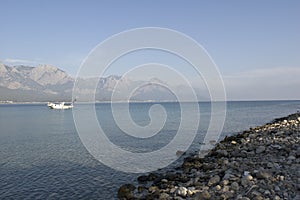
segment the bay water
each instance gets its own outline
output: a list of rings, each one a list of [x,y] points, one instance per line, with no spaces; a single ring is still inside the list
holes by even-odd
[[[125,183],[134,182],[140,174],[120,172],[110,168],[93,158],[84,147],[77,132],[73,118],[72,110],[51,110],[44,104],[2,104],[0,108],[0,199],[116,199],[119,186]],[[157,135],[146,139],[135,138],[126,134],[117,126],[112,115],[111,104],[107,103],[99,103],[95,105],[98,120],[110,141],[127,151],[138,152],[149,152],[158,150],[168,144],[176,134],[179,126],[181,114],[179,103],[159,103],[165,108],[167,117],[164,127]],[[238,102],[227,102],[226,120],[220,139],[228,135],[232,135],[255,126],[262,125],[276,118],[297,112],[300,108],[300,101],[242,101]],[[203,135],[207,129],[210,119],[211,104],[207,102],[199,103],[201,119],[199,129],[195,138],[188,151],[193,152],[198,151],[203,140]],[[130,103],[129,109],[132,118],[137,124],[144,126],[150,123],[149,110],[154,103]],[[85,104],[76,104],[74,108],[79,107],[84,108]],[[169,168],[178,165],[180,160],[172,164]],[[120,103],[117,109],[123,109],[124,105]],[[189,129],[183,130],[188,133]],[[120,163],[121,166],[127,163]]]

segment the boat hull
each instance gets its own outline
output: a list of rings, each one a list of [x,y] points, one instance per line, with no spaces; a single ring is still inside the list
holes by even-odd
[[[64,102],[60,103],[50,103],[50,102],[46,105],[51,109],[60,110],[64,110],[73,108],[73,104],[65,104]]]

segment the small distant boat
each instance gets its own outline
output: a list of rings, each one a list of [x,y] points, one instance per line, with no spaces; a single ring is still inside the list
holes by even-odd
[[[58,102],[52,103],[53,102],[48,102],[47,106],[52,109],[57,109],[61,110],[74,108],[73,107],[73,103]]]

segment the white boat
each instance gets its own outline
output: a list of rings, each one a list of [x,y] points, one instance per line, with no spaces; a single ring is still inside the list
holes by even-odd
[[[47,106],[52,109],[57,109],[61,110],[74,108],[73,107],[73,103],[58,102],[60,103],[56,102],[57,103],[48,102]]]

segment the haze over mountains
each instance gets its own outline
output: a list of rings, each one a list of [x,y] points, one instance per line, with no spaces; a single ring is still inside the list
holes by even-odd
[[[53,66],[47,65],[40,65],[36,67],[26,66],[8,66],[0,63],[0,101],[29,102],[63,101],[71,101],[73,88],[76,79],[72,77],[65,72]],[[81,88],[78,89],[81,94],[92,92],[93,92],[92,85],[98,82],[96,93],[96,101],[107,101],[111,100],[113,90],[118,94],[115,100],[126,100],[125,95],[121,93],[125,91],[133,90],[130,100],[139,101],[172,101],[176,100],[175,95],[168,89],[162,86],[167,84],[156,78],[149,80],[138,81],[120,77],[120,76],[111,75],[107,77],[97,78],[77,79],[80,83]],[[80,99],[76,99],[79,101],[85,101],[82,94]],[[117,83],[122,87],[115,89]]]

